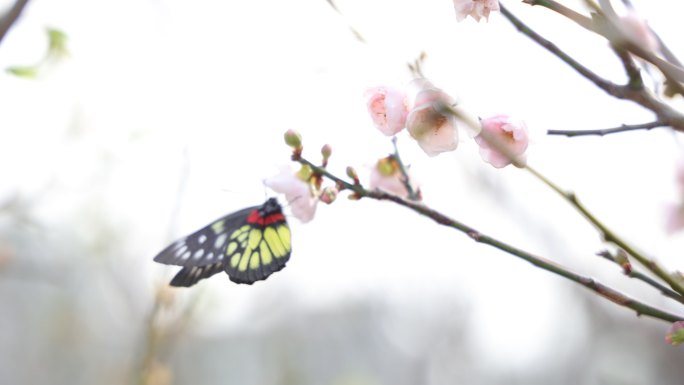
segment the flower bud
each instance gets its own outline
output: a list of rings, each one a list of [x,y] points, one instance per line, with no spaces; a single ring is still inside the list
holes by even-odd
[[[671,345],[676,346],[684,342],[684,321],[678,321],[673,323],[668,333],[665,338],[666,342]]]
[[[347,176],[353,179],[354,183],[355,184],[359,184],[359,178],[357,173],[353,167],[349,166],[348,166],[346,170],[346,172]]]
[[[300,134],[296,131],[289,128],[284,135],[285,143],[289,146],[295,149],[301,148],[302,144],[302,138]]]
[[[332,151],[332,149],[330,145],[326,144],[321,148],[321,152],[323,159],[322,161],[323,167],[326,167],[328,163],[328,159],[330,158]]]
[[[320,196],[319,199],[323,202],[327,204],[330,204],[335,201],[336,197],[337,197],[338,191],[336,187],[332,186],[326,186],[322,191]]]

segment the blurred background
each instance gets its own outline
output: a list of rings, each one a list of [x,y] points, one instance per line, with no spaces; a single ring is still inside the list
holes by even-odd
[[[329,385],[436,384],[677,384],[684,382],[684,350],[664,344],[668,323],[638,316],[575,285],[388,202],[338,200],[331,206],[319,205],[316,219],[304,225],[292,217],[293,255],[286,269],[252,286],[236,285],[220,274],[189,289],[171,289],[166,284],[177,269],[152,263],[152,257],[169,243],[227,213],[262,202],[270,193],[261,182],[289,163],[289,150],[282,142],[282,133],[291,127],[303,133],[305,156],[317,162],[322,144],[332,145],[331,169],[341,175],[349,164],[366,177],[369,166],[392,150],[391,142],[373,127],[365,108],[364,90],[377,85],[403,86],[412,79],[407,64],[425,52],[424,74],[477,117],[504,113],[524,119],[535,134],[528,161],[557,183],[573,191],[610,227],[671,269],[683,269],[684,236],[665,234],[664,207],[679,200],[674,169],[682,151],[682,136],[665,129],[598,137],[544,137],[546,129],[597,129],[650,121],[651,113],[629,103],[613,100],[521,35],[498,13],[478,25],[471,18],[457,25],[451,1],[336,0],[336,9],[324,0],[231,2],[160,0],[31,0],[0,46],[0,69],[16,69],[0,76],[0,384],[306,384]],[[509,167],[498,171],[480,160],[476,144],[464,132],[457,151],[429,159],[404,132],[398,146],[422,186],[425,203],[500,240],[561,263],[663,309],[684,314],[680,306],[622,275],[618,267],[594,255],[605,248],[596,231],[559,197],[523,171]],[[506,1],[515,14],[596,72],[616,81],[624,81],[623,70],[603,41],[540,7]],[[675,53],[684,53],[678,18],[684,6],[670,1],[632,1]],[[49,47],[48,27],[65,44],[53,60],[43,60]],[[3,14],[14,1],[0,0]],[[564,3],[583,11],[580,0]]]

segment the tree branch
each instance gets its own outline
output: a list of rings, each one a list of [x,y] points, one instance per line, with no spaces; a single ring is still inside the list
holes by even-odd
[[[548,130],[547,135],[557,135],[570,137],[583,136],[602,136],[617,133],[640,130],[649,130],[660,127],[667,127],[662,121],[653,121],[653,122],[631,125],[623,124],[618,127],[605,129],[585,130]]]
[[[29,0],[17,0],[7,13],[0,19],[0,44],[3,39],[13,24],[14,24],[21,14],[24,8],[27,4]]]
[[[603,251],[596,254],[616,264],[622,268],[624,274],[629,277],[643,282],[649,285],[659,291],[664,295],[681,303],[684,304],[684,297],[652,278],[634,269],[628,259],[625,253],[620,250],[617,252],[622,254],[622,256],[614,255],[607,251]]]
[[[582,204],[574,193],[565,191],[551,181],[535,169],[528,165],[524,168],[549,187],[560,195],[586,218],[599,232],[604,240],[617,246],[636,259],[640,264],[653,273],[665,282],[680,295],[684,295],[684,286],[668,272],[654,260],[647,257],[638,251],[615,233],[597,218]]]
[[[408,208],[431,219],[437,223],[457,230],[464,233],[476,242],[486,244],[522,259],[542,269],[563,277],[579,284],[607,299],[619,305],[633,310],[638,315],[644,315],[670,322],[674,322],[684,319],[684,316],[673,314],[651,306],[634,299],[593,279],[573,272],[563,266],[552,261],[532,254],[479,232],[473,228],[466,225],[430,208],[422,203],[406,200],[398,196],[379,190],[370,191],[357,184],[350,183],[332,174],[327,170],[319,167],[297,154],[294,154],[292,160],[307,165],[316,173],[334,181],[340,188],[351,190],[359,198],[364,197],[379,200],[387,200]]]
[[[593,83],[608,94],[616,98],[633,101],[641,106],[654,112],[658,118],[664,124],[684,133],[684,116],[678,111],[667,104],[658,100],[644,89],[634,89],[629,86],[621,86],[611,82],[601,77],[574,59],[559,48],[554,44],[535,32],[512,14],[503,4],[500,4],[501,13],[522,33],[563,61],[585,78]],[[631,52],[633,47],[629,47]]]

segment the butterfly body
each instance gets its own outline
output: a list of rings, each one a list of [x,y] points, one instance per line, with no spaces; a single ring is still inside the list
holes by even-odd
[[[165,264],[182,266],[182,268],[171,281],[169,285],[187,287],[224,270],[233,282],[247,284],[266,279],[271,274],[284,268],[291,254],[290,231],[280,205],[275,198],[270,198],[263,205],[246,208],[218,219],[205,227],[173,243],[154,257],[154,261]]]

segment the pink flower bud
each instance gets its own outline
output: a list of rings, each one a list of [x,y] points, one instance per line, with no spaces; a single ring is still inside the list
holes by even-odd
[[[456,16],[458,21],[462,21],[468,16],[470,16],[474,19],[479,22],[482,17],[488,20],[489,15],[491,11],[500,11],[498,0],[453,0]]]
[[[384,134],[388,136],[395,135],[405,127],[406,118],[408,110],[404,93],[391,87],[376,87],[366,91],[367,100],[367,108],[376,127]]]
[[[300,134],[296,131],[291,129],[288,129],[284,135],[284,137],[286,144],[294,149],[301,147],[302,143],[302,139]]]
[[[336,187],[332,186],[326,186],[322,191],[319,199],[323,202],[327,204],[330,204],[335,201],[336,198],[338,194],[338,190]]]
[[[646,21],[637,14],[633,12],[630,12],[626,15],[619,18],[619,27],[624,37],[634,44],[647,51],[656,52],[659,48],[659,44],[658,40],[651,30]]]
[[[346,169],[346,175],[353,179],[355,185],[360,183],[358,175],[356,171],[353,167],[349,166]]]
[[[330,145],[326,144],[322,147],[321,151],[322,157],[323,155],[323,160],[326,161],[330,158],[332,151],[332,149]]]
[[[496,168],[502,168],[514,162],[525,163],[524,155],[529,143],[529,138],[526,126],[522,121],[515,121],[505,115],[498,115],[493,117],[481,120],[482,132],[474,138],[476,142],[480,147],[480,154],[482,158]]]
[[[684,321],[677,321],[671,325],[671,327],[668,333],[665,338],[666,342],[671,345],[676,346],[684,342]]]

